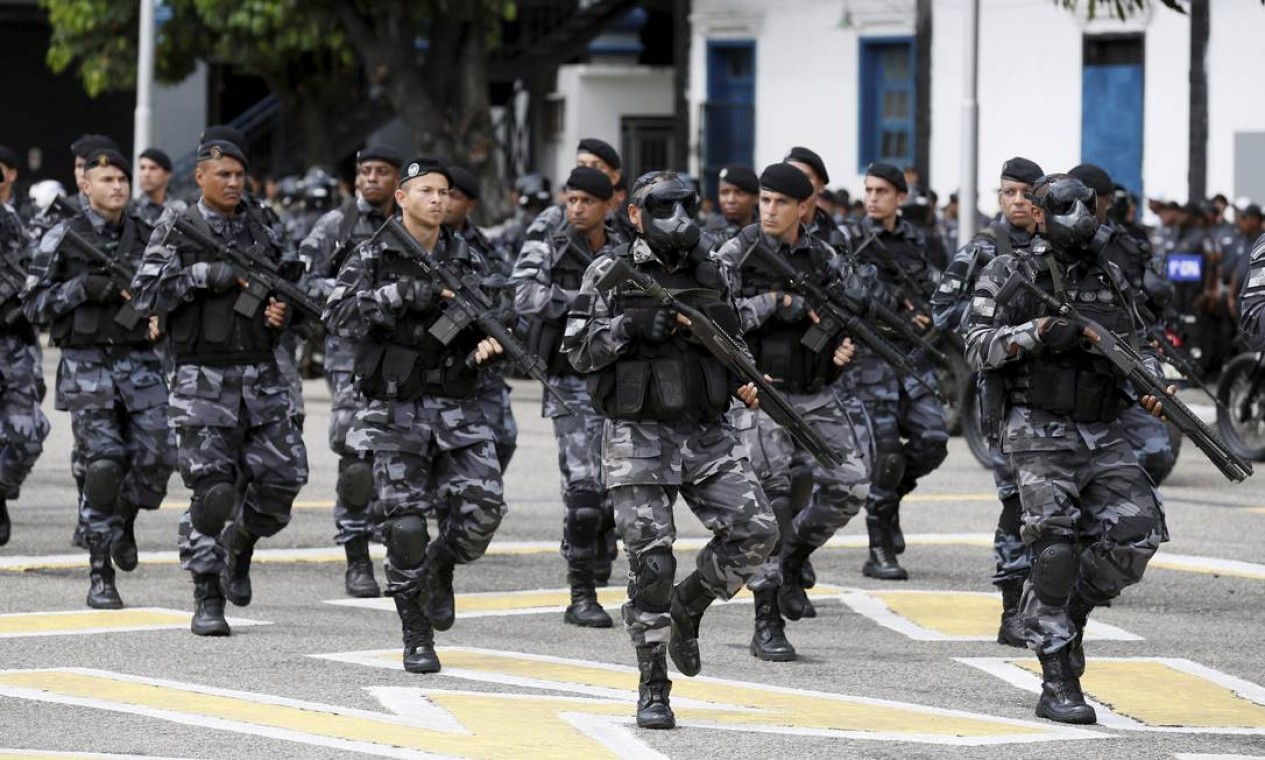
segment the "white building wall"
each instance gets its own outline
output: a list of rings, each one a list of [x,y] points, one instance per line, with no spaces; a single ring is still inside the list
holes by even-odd
[[[980,134],[978,183],[983,211],[996,210],[995,192],[1002,163],[1013,155],[1025,155],[1052,172],[1080,164],[1082,35],[1145,31],[1143,179],[1147,195],[1184,199],[1187,187],[1189,18],[1159,6],[1128,22],[1102,18],[1089,23],[1046,0],[981,0],[979,71]],[[863,185],[858,165],[859,37],[912,36],[913,0],[783,0],[773,3],[727,0],[694,0],[691,93],[694,172],[698,173],[702,104],[706,99],[706,44],[708,39],[747,38],[756,40],[756,169],[781,158],[791,145],[804,144],[818,151],[826,162],[832,182],[856,192]],[[1212,31],[1208,54],[1210,129],[1207,188],[1233,195],[1233,138],[1237,131],[1265,131],[1265,98],[1260,98],[1260,72],[1265,71],[1265,10],[1256,2],[1213,0]],[[931,186],[944,196],[959,188],[963,81],[964,0],[934,0]]]
[[[674,113],[673,92],[674,73],[671,69],[631,65],[583,64],[563,66],[559,69],[555,97],[566,98],[562,132],[546,142],[540,164],[542,170],[553,179],[556,188],[561,185],[575,165],[575,149],[581,139],[589,137],[601,138],[619,150],[621,141],[621,119],[626,116],[669,116]]]

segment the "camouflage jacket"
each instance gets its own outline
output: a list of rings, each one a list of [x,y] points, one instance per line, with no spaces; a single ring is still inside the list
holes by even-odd
[[[1014,227],[1006,220],[978,231],[969,243],[959,249],[945,271],[939,285],[931,298],[934,323],[937,329],[964,332],[967,313],[976,278],[988,263],[1001,253],[1025,249],[1031,244],[1032,234]]]
[[[1265,350],[1265,233],[1256,239],[1251,251],[1247,281],[1241,289],[1239,308],[1243,339],[1251,350]]]

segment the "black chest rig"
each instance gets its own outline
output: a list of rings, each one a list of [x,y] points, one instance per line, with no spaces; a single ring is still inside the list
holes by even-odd
[[[589,376],[588,387],[596,411],[605,418],[668,421],[716,419],[729,408],[733,387],[727,371],[709,352],[679,330],[663,343],[648,343],[637,339],[616,362]],[[682,301],[696,308],[728,333],[737,334],[739,323],[737,315],[724,297],[725,283],[719,268],[709,260],[696,264],[688,262],[672,273],[656,263],[638,265],[639,270],[648,274]],[[613,314],[624,314],[636,309],[655,309],[657,305],[633,286],[625,284],[616,288],[613,294]]]
[[[200,289],[191,291],[194,299],[174,309],[170,316],[170,332],[174,353],[178,363],[194,363],[220,366],[273,361],[273,348],[279,332],[266,326],[264,309],[259,307],[250,318],[235,310],[240,290],[234,287],[222,294]],[[266,257],[280,262],[281,252],[272,242],[272,238],[255,216],[239,211],[239,218],[244,217],[245,222],[228,242],[244,248],[255,247]],[[181,266],[187,268],[198,262],[219,262],[217,255],[182,239],[177,242],[177,253]],[[187,219],[211,235],[216,234],[194,204],[184,212]]]
[[[372,237],[379,227],[386,221],[385,217],[375,210],[362,212],[353,198],[342,206],[343,215],[337,233],[337,246],[330,260],[330,276],[337,277],[348,255],[362,243]]]
[[[374,325],[365,339],[356,347],[355,372],[361,392],[369,398],[388,401],[417,399],[423,396],[470,397],[475,394],[479,369],[467,366],[466,360],[482,338],[482,333],[473,325],[464,329],[445,345],[429,331],[442,316],[448,301],[438,300],[439,305],[424,312],[408,310],[396,318],[394,326]],[[429,280],[416,260],[399,249],[389,248],[383,250],[372,269],[371,289],[389,284]],[[445,231],[443,239],[444,251],[437,256],[441,260],[457,259],[467,270],[474,267],[467,250],[459,239]]]
[[[546,361],[548,374],[558,376],[577,374],[567,358],[560,350],[566,322],[566,315],[554,319],[534,318],[529,322],[526,344],[533,352]],[[567,291],[579,291],[586,267],[575,253],[566,251],[566,245],[576,245],[588,254],[587,243],[579,240],[573,242],[567,234],[554,236],[551,240],[552,250],[561,252],[551,268],[551,284]]]
[[[818,353],[810,350],[801,343],[805,335],[814,325],[807,315],[791,323],[775,314],[758,327],[746,334],[745,338],[759,368],[774,379],[784,391],[799,394],[819,392],[841,376],[843,370],[833,363],[833,348],[839,340],[834,335]],[[755,244],[764,248],[760,254],[785,258],[797,272],[807,275],[806,279],[822,284],[826,283],[830,276],[824,252],[812,245],[801,245],[788,252],[784,249],[773,251],[767,238],[761,234]],[[772,277],[759,263],[759,259],[753,252],[741,269],[742,297],[746,298],[783,290],[784,283]]]
[[[127,302],[102,303],[87,301],[54,320],[50,328],[50,340],[59,347],[147,347],[147,321],[137,318],[136,313]],[[141,258],[151,229],[133,216],[124,214],[121,233],[117,239],[110,239],[100,235],[86,216],[79,216],[69,221],[69,228],[104,252],[136,266]],[[82,274],[106,274],[100,264],[87,257],[74,246],[63,241],[54,278],[58,282],[66,282]]]
[[[1045,349],[1028,361],[1020,364],[1006,374],[1008,396],[1011,403],[1037,408],[1081,422],[1105,422],[1115,420],[1129,402],[1123,393],[1124,380],[1107,360],[1084,349],[1075,348],[1055,353]],[[1101,266],[1080,264],[1066,269],[1050,255],[1040,258],[1034,254],[1019,254],[1038,286],[1073,306],[1083,316],[1093,320],[1117,335],[1130,336],[1134,329],[1130,306],[1119,287]],[[1025,298],[1012,308],[1013,324],[1041,317],[1055,317],[1047,307]]]

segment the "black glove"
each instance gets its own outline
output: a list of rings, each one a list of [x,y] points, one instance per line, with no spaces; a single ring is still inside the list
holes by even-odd
[[[807,316],[807,310],[805,302],[802,296],[792,293],[788,294],[781,292],[775,293],[776,305],[775,315],[779,320],[790,323],[798,322]],[[785,305],[785,295],[790,295],[791,302],[789,306]]]
[[[87,300],[99,303],[108,303],[119,299],[119,288],[111,278],[107,276],[94,274],[87,274],[82,276],[82,281]]]
[[[1050,318],[1039,328],[1038,333],[1043,343],[1052,351],[1063,351],[1074,347],[1079,344],[1085,333],[1082,328],[1066,319],[1058,318]]]
[[[438,293],[435,287],[428,281],[413,280],[408,286],[407,291],[402,288],[401,295],[405,302],[407,308],[415,311],[424,312],[432,308]]]
[[[639,339],[648,343],[661,343],[666,341],[670,334],[670,327],[673,320],[673,314],[669,310],[660,308],[649,308],[645,309],[631,309],[624,313],[628,332],[630,337]]]

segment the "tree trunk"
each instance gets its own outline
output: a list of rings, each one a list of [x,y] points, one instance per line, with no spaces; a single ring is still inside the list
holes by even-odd
[[[480,178],[479,221],[484,223],[505,218],[512,212],[508,192],[503,183],[497,141],[494,134],[490,114],[490,104],[487,69],[485,16],[482,3],[471,3],[472,12],[462,38],[460,76],[460,115],[457,121],[458,131],[453,140],[461,154],[453,156],[472,168]]]
[[[1188,167],[1188,201],[1197,202],[1207,198],[1206,184],[1208,124],[1208,101],[1206,55],[1210,32],[1210,13],[1209,0],[1191,0],[1190,7],[1191,26],[1189,88],[1189,144]]]
[[[322,166],[331,172],[335,171],[336,158],[330,125],[331,115],[326,107],[325,99],[313,97],[299,97],[296,102],[288,104],[298,120],[298,130],[301,136],[304,167]]]
[[[920,179],[920,191],[926,195],[931,186],[930,165],[930,148],[932,124],[931,115],[932,71],[932,0],[916,0],[915,35],[915,115],[914,164]]]

